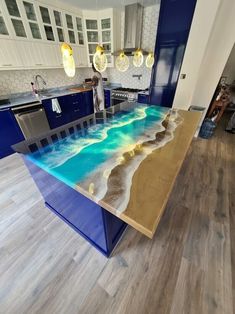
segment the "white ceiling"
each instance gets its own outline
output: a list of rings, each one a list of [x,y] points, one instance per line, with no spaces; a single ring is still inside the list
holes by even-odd
[[[71,4],[71,5],[79,7],[80,9],[95,10],[97,6],[99,10],[100,9],[111,8],[116,8],[121,7],[124,5],[126,5],[138,2],[143,5],[146,6],[152,5],[160,2],[160,0],[66,0],[66,4]]]

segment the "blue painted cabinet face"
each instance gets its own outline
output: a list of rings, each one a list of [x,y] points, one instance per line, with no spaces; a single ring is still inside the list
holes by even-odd
[[[46,113],[50,127],[51,129],[56,128],[67,123],[69,123],[69,116],[68,114],[69,112],[66,105],[66,100],[65,96],[64,96],[57,98],[62,112],[61,113],[57,113],[52,110],[52,101],[51,99],[43,100],[42,103]]]
[[[13,145],[19,142],[24,140],[24,137],[11,110],[9,109],[0,109],[0,158],[2,158],[15,152],[11,149],[11,145]]]
[[[155,50],[155,63],[152,72],[150,88],[150,103],[153,104],[171,107],[172,106],[181,67],[190,29],[196,3],[196,0],[162,0],[161,2]]]
[[[111,106],[111,91],[107,89],[104,89],[105,106],[105,108],[107,108]]]
[[[93,96],[93,92],[92,90],[90,91],[84,92],[83,95],[84,93],[85,105],[85,115],[89,115],[94,113]]]
[[[85,101],[83,93],[78,93],[74,94],[65,96],[66,98],[66,106],[67,106],[66,110],[67,110],[69,114],[69,118],[67,119],[71,120],[68,122],[71,122],[85,116]]]
[[[87,92],[82,92],[59,97],[57,98],[62,112],[58,114],[52,110],[52,99],[43,100],[42,103],[44,107],[48,120],[51,129],[56,128],[63,125],[83,117],[90,114],[94,113],[93,102],[93,94],[92,90]]]
[[[147,104],[149,103],[149,95],[142,94],[138,94],[138,103],[142,103]]]

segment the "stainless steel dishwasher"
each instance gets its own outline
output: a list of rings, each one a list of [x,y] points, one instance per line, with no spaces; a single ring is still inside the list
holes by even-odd
[[[39,135],[45,133],[50,130],[50,129],[46,115],[43,107],[41,103],[39,102],[35,102],[33,103],[27,104],[13,108],[12,109],[12,110],[24,136],[26,140]]]

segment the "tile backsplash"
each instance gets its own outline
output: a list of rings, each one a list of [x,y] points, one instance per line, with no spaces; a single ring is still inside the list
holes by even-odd
[[[59,87],[68,85],[81,84],[86,77],[91,77],[93,71],[89,68],[76,68],[76,74],[74,78],[67,77],[63,69],[20,70],[16,70],[0,71],[0,95],[12,94],[22,92],[31,92],[31,83],[36,75],[39,74],[44,78],[47,83],[47,88]],[[144,64],[139,68],[134,67],[132,64],[132,57],[130,60],[130,67],[124,74],[113,68],[108,68],[102,77],[108,77],[109,81],[113,83],[121,83],[123,87],[137,88],[142,89],[149,87],[151,75],[151,69],[146,68]],[[148,51],[153,51],[154,49],[159,12],[160,5],[149,6],[144,8],[142,38],[142,48]],[[124,14],[123,12],[121,21],[122,43],[124,42]],[[141,75],[140,79],[132,76],[134,75]]]

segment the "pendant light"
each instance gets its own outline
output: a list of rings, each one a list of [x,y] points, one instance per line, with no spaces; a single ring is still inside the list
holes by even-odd
[[[148,56],[146,57],[145,64],[147,68],[152,68],[152,67],[154,63],[154,56],[153,52],[149,52]]]
[[[142,50],[139,48],[134,52],[133,61],[133,65],[136,67],[140,67],[143,63],[143,61],[144,59]]]
[[[102,46],[98,45],[97,44],[95,55],[94,53],[93,59],[93,63],[96,70],[100,72],[104,72],[106,70],[107,66],[107,57],[105,53],[104,52],[104,48]]]
[[[66,43],[63,43],[61,46],[62,59],[64,70],[67,76],[70,77],[74,77],[75,75],[75,64],[73,56],[73,51],[71,46]]]
[[[103,46],[102,47],[99,43],[96,47],[96,51],[93,57],[93,64],[96,70],[100,72],[104,72],[106,70],[108,62],[106,54],[105,54]],[[98,14],[98,0],[96,0],[96,11]]]
[[[115,65],[118,71],[119,70],[121,72],[126,72],[129,67],[129,60],[127,56],[125,55],[124,51],[121,51],[118,57],[116,58]]]

